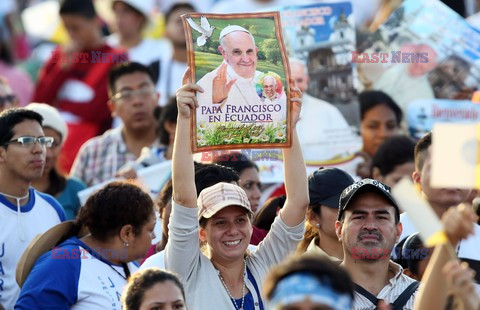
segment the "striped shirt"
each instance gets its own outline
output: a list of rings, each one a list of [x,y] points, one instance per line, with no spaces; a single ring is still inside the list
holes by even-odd
[[[78,178],[84,182],[87,186],[91,186],[113,179],[117,171],[128,162],[134,162],[138,157],[129,151],[122,136],[122,126],[116,128],[106,131],[103,135],[95,137],[87,141],[81,148],[75,159],[71,172],[72,176]],[[158,141],[155,141],[152,147],[159,147]]]
[[[398,297],[411,283],[415,282],[415,280],[403,274],[403,268],[399,265],[390,260],[389,266],[389,270],[396,274],[390,279],[388,284],[384,287],[376,297],[384,300],[388,303],[393,303]],[[377,307],[365,297],[357,292],[355,290],[354,297],[353,310],[372,310]],[[405,305],[403,309],[406,310],[412,310],[413,308],[415,296],[417,295],[418,289],[410,298]]]

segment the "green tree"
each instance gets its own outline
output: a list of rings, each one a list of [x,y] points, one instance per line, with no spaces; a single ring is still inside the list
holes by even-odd
[[[267,60],[275,65],[282,59],[279,47],[277,41],[273,39],[265,39],[262,45],[262,50],[264,53]]]

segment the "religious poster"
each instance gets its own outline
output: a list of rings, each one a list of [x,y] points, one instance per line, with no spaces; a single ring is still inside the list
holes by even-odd
[[[353,83],[355,70],[351,60],[351,51],[355,49],[356,44],[355,23],[353,17],[352,6],[351,2],[339,0],[305,5],[292,5],[280,8],[282,28],[292,76],[303,91],[301,118],[297,126],[297,130],[306,162],[310,167],[327,166],[343,167],[355,160],[355,154],[362,149],[362,140],[357,130],[353,129],[360,121],[356,90]],[[354,165],[353,175],[357,166]]]
[[[369,89],[382,90],[393,98],[406,113],[409,104],[415,100],[422,99],[470,99],[472,93],[480,83],[480,31],[469,24],[466,20],[440,1],[436,0],[406,0],[394,11],[383,25],[365,41],[366,50],[352,52],[352,59],[357,63],[360,85],[362,89]]]
[[[197,92],[198,107],[192,119],[193,151],[198,152],[219,149],[270,148],[289,147],[291,143],[289,100],[291,95],[289,85],[289,66],[282,37],[279,12],[266,12],[264,13],[234,14],[190,14],[182,16],[187,39],[188,60],[192,73],[192,81],[204,89],[203,93]]]

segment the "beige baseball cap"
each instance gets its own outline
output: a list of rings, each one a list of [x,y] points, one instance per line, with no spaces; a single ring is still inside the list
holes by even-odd
[[[251,216],[253,214],[248,197],[243,189],[237,185],[221,182],[202,190],[197,200],[198,210],[198,217],[199,221],[203,217],[208,219],[224,208],[230,206],[239,206],[245,208]]]

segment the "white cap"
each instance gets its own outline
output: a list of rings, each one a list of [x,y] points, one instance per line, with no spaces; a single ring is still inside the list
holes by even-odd
[[[115,2],[122,2],[130,6],[142,14],[148,20],[150,20],[150,15],[153,8],[153,1],[151,0],[113,0],[112,3],[112,7]]]
[[[29,103],[25,108],[36,112],[40,114],[43,118],[42,127],[49,127],[58,132],[61,136],[62,140],[62,145],[64,142],[68,134],[67,124],[60,114],[57,109],[47,104],[41,103]]]
[[[225,36],[233,32],[238,31],[242,31],[247,33],[253,38],[252,34],[246,29],[240,26],[236,25],[230,25],[226,27],[220,32],[219,40],[220,40]]]

